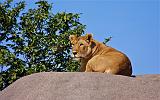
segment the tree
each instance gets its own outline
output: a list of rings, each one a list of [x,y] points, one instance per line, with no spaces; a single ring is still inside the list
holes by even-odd
[[[85,26],[79,22],[80,14],[76,14],[64,12],[60,12],[56,14],[51,13],[52,8],[51,4],[44,0],[36,2],[37,7],[33,9],[29,9],[27,12],[23,12],[26,5],[24,1],[18,3],[13,6],[11,4],[13,0],[7,0],[2,3],[0,1],[0,69],[1,67],[0,76],[0,89],[3,89],[16,80],[23,76],[38,72],[42,72],[59,71],[57,72],[66,71],[75,71],[78,69],[79,65],[77,62],[73,61],[70,55],[71,53],[71,45],[68,38],[70,34],[76,34],[79,36],[84,33]]]

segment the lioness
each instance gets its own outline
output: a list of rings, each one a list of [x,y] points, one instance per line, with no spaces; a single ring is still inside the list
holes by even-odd
[[[84,72],[104,72],[112,74],[119,75],[131,76],[132,72],[132,68],[131,63],[129,59],[126,55],[119,51],[111,47],[104,45],[104,44],[97,41],[93,39],[91,34],[87,34],[84,36],[77,37],[76,35],[70,35],[69,38],[71,42],[72,46],[72,52],[74,56],[75,59],[80,61],[81,65],[80,71]]]

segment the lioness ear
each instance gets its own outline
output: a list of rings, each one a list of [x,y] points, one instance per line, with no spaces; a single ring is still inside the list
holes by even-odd
[[[92,34],[86,34],[87,41],[90,42],[92,39]]]
[[[75,35],[70,35],[69,38],[70,41],[72,41],[76,39],[78,37]]]

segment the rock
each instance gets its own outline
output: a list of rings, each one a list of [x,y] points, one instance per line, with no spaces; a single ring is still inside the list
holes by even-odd
[[[43,73],[38,73],[23,77],[18,80],[12,84],[2,91],[0,93],[0,100],[160,100],[160,74],[154,75],[143,75],[134,77],[130,77],[117,75],[109,75],[105,73],[96,73],[74,72],[45,72]]]

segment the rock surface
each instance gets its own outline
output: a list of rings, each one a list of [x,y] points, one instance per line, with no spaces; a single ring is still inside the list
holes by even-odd
[[[115,75],[110,75],[103,73],[85,73],[75,72],[77,73],[69,72],[60,73],[56,72],[47,72],[43,73],[39,73],[26,76],[18,80],[2,91],[0,93],[0,100],[160,100],[160,74],[154,75],[143,75],[134,77],[130,77]]]

